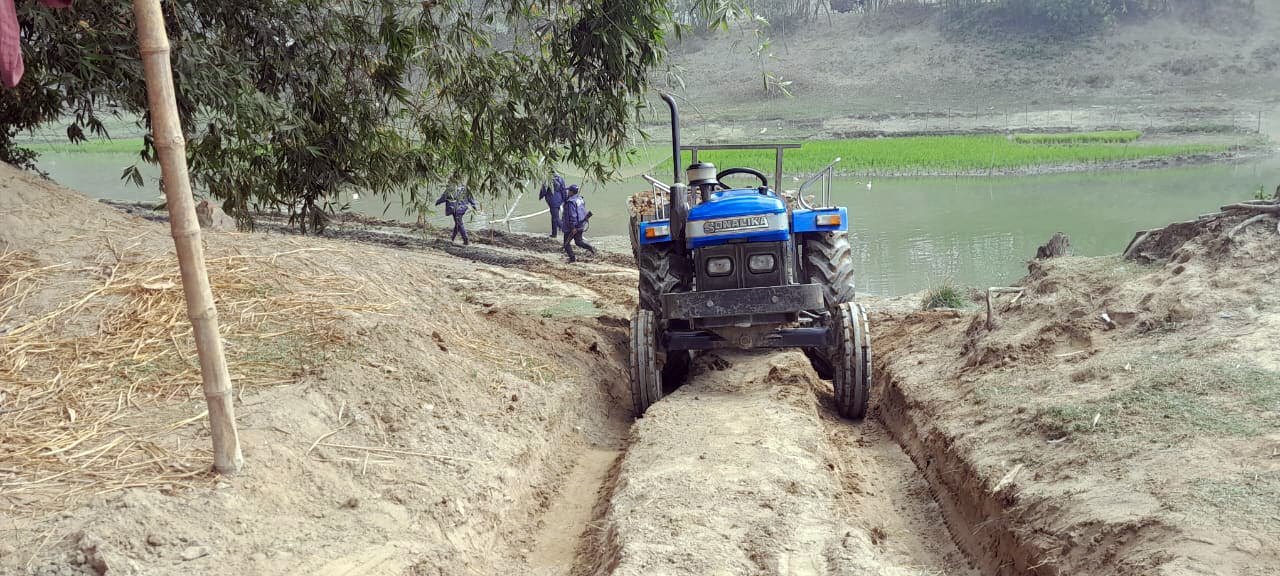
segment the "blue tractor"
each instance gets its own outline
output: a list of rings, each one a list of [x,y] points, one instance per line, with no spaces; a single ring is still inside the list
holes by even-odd
[[[629,367],[635,414],[639,416],[683,381],[695,351],[722,348],[802,348],[821,378],[832,381],[838,413],[854,420],[865,416],[870,391],[871,357],[867,316],[862,306],[854,302],[854,280],[846,208],[830,206],[829,189],[814,207],[799,192],[791,203],[770,187],[766,175],[752,168],[731,168],[718,172],[712,164],[698,161],[695,146],[687,172],[688,184],[682,182],[678,110],[672,97],[662,94],[671,111],[674,177],[665,198],[656,193],[652,209],[632,217],[630,232],[639,275],[639,305],[631,321]],[[795,145],[702,146],[702,149],[773,148],[777,153],[775,179],[781,179],[782,149]],[[756,187],[734,187],[724,184],[726,176],[746,174],[758,180]]]

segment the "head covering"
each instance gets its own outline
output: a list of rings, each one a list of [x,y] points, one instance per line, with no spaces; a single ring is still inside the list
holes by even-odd
[[[571,185],[567,188],[571,194],[577,192],[580,190],[579,186],[575,184],[576,185]]]
[[[0,4],[0,79],[5,87],[12,88],[17,86],[25,71],[20,41],[21,35],[15,7],[13,0],[2,0]],[[41,0],[43,4],[56,8],[66,8],[71,4],[71,0]]]

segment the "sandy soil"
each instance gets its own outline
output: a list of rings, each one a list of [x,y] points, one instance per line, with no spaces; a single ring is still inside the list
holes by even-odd
[[[630,416],[614,398],[625,398],[625,372],[617,368],[626,325],[593,307],[591,290],[513,268],[481,265],[445,254],[386,249],[324,239],[228,234],[207,236],[209,258],[263,256],[263,267],[246,280],[261,284],[249,294],[302,296],[308,278],[344,277],[355,281],[353,293],[327,295],[333,308],[355,299],[379,304],[348,314],[325,328],[332,331],[323,346],[297,348],[297,359],[283,353],[275,383],[242,383],[238,413],[247,464],[244,473],[231,479],[207,476],[207,432],[201,424],[198,386],[172,381],[163,395],[136,398],[102,431],[85,426],[99,418],[90,399],[31,395],[48,370],[33,353],[24,364],[4,363],[0,482],[0,573],[92,573],[99,564],[115,573],[507,573],[527,571],[542,517],[584,451],[620,448]],[[165,227],[123,214],[6,168],[0,198],[0,252],[25,254],[24,270],[63,263],[61,276],[38,283],[5,315],[3,329],[12,334],[34,318],[98,287],[103,254],[121,277],[129,267],[169,251]],[[45,425],[91,436],[75,450],[54,455],[32,443]],[[237,334],[228,336],[233,374],[248,369],[247,342]],[[44,333],[42,342],[55,343],[79,326],[97,326],[93,318],[82,317]],[[137,427],[154,420],[182,423],[166,434],[138,437]],[[111,446],[119,475],[91,460],[93,448]],[[0,336],[6,360],[14,359],[27,339]],[[222,301],[224,325],[254,304]],[[123,383],[82,393],[115,396],[128,388],[129,373],[119,374]],[[67,401],[61,420],[38,417],[50,401]],[[180,480],[164,480],[174,465],[195,471]],[[577,272],[600,273],[609,267],[586,264]],[[297,344],[279,336],[269,343],[286,349]],[[174,326],[175,345],[187,345],[182,328]],[[496,302],[476,300],[472,294],[490,294]]]
[[[740,352],[700,356],[692,381],[652,408],[632,429],[631,441],[611,493],[600,538],[598,574],[911,574],[936,571],[960,575],[970,572],[946,535],[921,521],[928,517],[937,528],[938,516],[925,492],[907,496],[910,484],[878,493],[878,483],[912,469],[906,462],[882,451],[889,439],[868,432],[877,428],[871,423],[864,430],[836,419],[817,400],[829,397],[828,386],[815,378],[803,354],[795,352],[769,354]],[[864,456],[847,457],[846,451],[860,450],[862,442],[872,447]]]
[[[988,330],[983,313],[940,312],[885,315],[877,319],[881,416],[933,486],[959,543],[989,572],[996,574],[1191,574],[1256,575],[1280,573],[1280,459],[1280,364],[1274,344],[1280,323],[1274,286],[1280,271],[1275,222],[1254,225],[1231,241],[1225,236],[1244,217],[1229,215],[1173,227],[1176,232],[1138,251],[1140,263],[1112,258],[1069,258],[1032,264],[1022,297],[1006,296],[996,304],[995,326]]]
[[[1280,572],[1280,381],[1277,230],[1271,221],[1226,238],[1241,216],[1214,217],[1172,228],[1136,250],[1138,260],[1068,258],[1032,263],[1022,297],[998,300],[992,328],[974,309],[915,312],[918,296],[869,300],[876,354],[872,418],[857,425],[834,417],[829,389],[797,351],[700,355],[690,381],[633,425],[626,385],[626,319],[634,305],[634,271],[613,263],[616,255],[570,267],[535,240],[500,235],[463,249],[431,236],[389,236],[377,230],[347,230],[348,241],[277,234],[210,234],[206,242],[235,383],[246,469],[234,478],[209,475],[208,435],[166,228],[23,174],[0,169],[0,575],[210,573],[421,574],[983,574],[1260,575]]]
[[[624,366],[626,318],[634,304],[634,271],[613,265],[614,255],[570,267],[534,239],[496,235],[464,249],[430,236],[389,236],[375,229],[346,229],[344,241],[277,234],[209,234],[205,239],[215,281],[229,287],[218,302],[238,393],[237,411],[247,466],[237,477],[211,476],[199,387],[188,363],[160,361],[190,348],[165,225],[129,215],[24,174],[0,167],[0,320],[0,558],[0,574],[530,574],[647,573],[649,563],[692,575],[717,567],[726,573],[968,573],[965,559],[941,528],[938,508],[907,458],[878,425],[839,422],[825,406],[830,394],[800,355],[704,357],[700,375],[632,430]],[[132,323],[145,323],[158,308],[165,312],[155,340],[133,341]],[[153,356],[141,360],[114,351],[118,339]],[[244,323],[264,311],[286,315],[277,322]],[[59,383],[59,373],[77,374],[73,393]],[[72,340],[79,346],[75,355],[52,355]],[[59,310],[64,321],[37,322]],[[709,527],[739,523],[723,535]]]

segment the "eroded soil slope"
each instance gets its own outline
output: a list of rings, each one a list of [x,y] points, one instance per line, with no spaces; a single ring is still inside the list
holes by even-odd
[[[1274,222],[1256,224],[1229,240],[1228,232],[1243,216],[1210,218],[1184,227],[1180,241],[1161,250],[1148,265],[1114,258],[1067,258],[1032,264],[1021,296],[1007,295],[996,301],[993,327],[987,327],[984,313],[932,312],[882,315],[877,325],[881,415],[936,490],[959,542],[992,574],[1189,574],[1260,575],[1280,573],[1280,347],[1280,239]]]
[[[571,267],[560,264],[552,246],[497,237],[470,248],[358,228],[341,241],[276,234],[208,234],[207,254],[233,377],[246,468],[234,478],[210,475],[204,404],[166,225],[115,211],[67,190],[0,167],[0,574],[607,574],[973,574],[950,539],[930,491],[884,429],[874,421],[855,424],[835,418],[829,390],[799,352],[704,354],[687,384],[633,427],[626,376],[625,319],[635,305],[635,271],[609,264],[615,256]]]
[[[0,167],[0,518],[0,574],[530,573],[574,559],[541,537],[546,512],[586,452],[620,448],[629,421],[622,364],[625,326],[597,291],[519,269],[488,265],[438,252],[397,250],[338,241],[277,235],[207,234],[207,253],[238,398],[237,408],[246,465],[233,479],[210,476],[203,402],[167,227],[119,212],[9,168]],[[587,264],[579,273],[614,273],[617,268]]]

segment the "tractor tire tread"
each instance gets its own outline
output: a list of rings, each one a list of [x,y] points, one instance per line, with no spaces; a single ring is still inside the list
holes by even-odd
[[[851,245],[846,232],[830,232],[818,234],[811,234],[806,238],[804,248],[804,263],[810,282],[820,284],[823,289],[825,305],[830,309],[839,304],[853,301],[855,294],[855,283]]]
[[[638,305],[643,309],[661,313],[662,309],[661,295],[668,293],[689,291],[693,283],[693,272],[687,259],[678,253],[675,243],[640,245],[638,238],[638,220],[633,216],[631,220],[630,233],[631,243],[639,274],[638,293]]]
[[[649,407],[663,396],[662,371],[658,366],[656,328],[656,319],[653,311],[637,309],[632,318],[630,327],[629,372],[635,417],[641,417]]]
[[[865,417],[869,401],[871,385],[871,357],[869,328],[865,309],[860,305],[852,303],[843,303],[832,310],[832,322],[836,335],[836,343],[830,353],[834,361],[833,386],[837,411],[842,417],[857,420]]]

